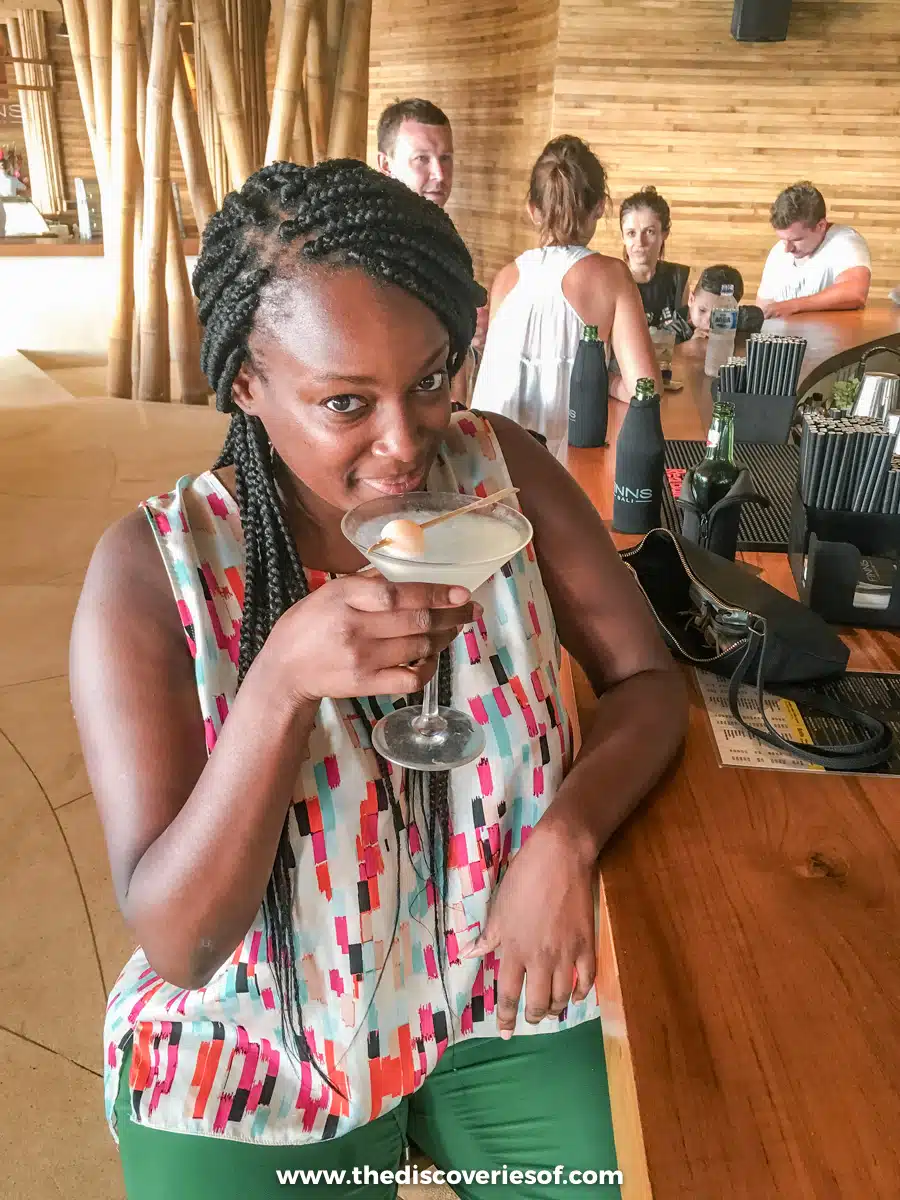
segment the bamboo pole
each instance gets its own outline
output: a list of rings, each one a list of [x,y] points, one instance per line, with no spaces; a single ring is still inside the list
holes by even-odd
[[[370,0],[369,5],[369,16],[365,29],[365,47],[361,57],[358,92],[361,101],[357,107],[357,144],[355,156],[364,161],[367,156],[369,93],[369,64],[371,40],[371,27],[372,5]]]
[[[188,274],[183,244],[179,235],[174,197],[170,188],[167,238],[166,287],[168,302],[170,354],[178,377],[180,399],[183,404],[207,404],[210,387],[200,367],[200,332],[193,295]]]
[[[48,67],[19,61],[14,63],[16,83],[21,90],[20,99],[32,187],[32,200],[42,213],[57,214],[65,210],[65,187],[62,170],[59,135]],[[49,56],[45,12],[38,10],[20,10],[18,19],[11,18],[7,23],[9,42],[14,57],[46,60]]]
[[[285,0],[271,0],[270,7],[270,17],[274,32],[274,43],[277,59],[277,51],[280,44],[284,18]]]
[[[250,5],[248,12],[248,33],[247,52],[244,64],[248,89],[248,112],[252,118],[253,134],[251,140],[253,163],[262,163],[269,121],[266,78],[266,42],[269,19],[268,5],[264,3]]]
[[[200,367],[200,331],[182,243],[179,234],[175,202],[170,182],[168,189],[168,206],[165,273],[168,308],[168,338],[165,355],[175,365],[181,403],[189,404],[207,404],[209,385]],[[143,34],[139,31],[137,75],[138,94],[147,92],[148,64]],[[133,348],[133,361],[136,365],[134,377],[138,379],[140,370],[140,338],[135,338]],[[184,64],[179,51],[177,55],[175,91],[177,97],[177,69]],[[201,145],[200,160],[204,171],[206,166]],[[143,145],[143,135],[139,126],[139,142]],[[140,299],[136,296],[136,305],[140,312]],[[189,88],[186,100],[191,103]],[[142,215],[139,211],[138,223]]]
[[[96,137],[96,149],[102,159],[101,193],[103,182],[109,178],[109,167],[111,155],[111,9],[110,0],[86,0],[93,94]],[[104,216],[107,209],[104,203]]]
[[[198,121],[200,132],[216,205],[220,206],[224,195],[220,157],[217,147],[215,131],[218,125],[212,91],[211,79],[206,59],[206,55],[202,40],[196,36],[195,41],[195,66]]]
[[[98,155],[95,148],[96,128],[88,26],[83,0],[61,0],[64,18],[66,23],[78,91],[96,169],[99,173]]]
[[[66,207],[65,184],[62,168],[61,145],[52,85],[53,81],[53,70],[43,65],[30,67],[36,84],[51,86],[51,91],[47,94],[38,96],[35,103],[40,115],[42,144],[49,197],[53,213],[63,213]],[[49,57],[49,47],[47,35],[47,14],[41,11],[31,11],[27,16],[25,27],[29,31],[30,53],[43,58]]]
[[[310,21],[311,0],[285,0],[285,7],[268,135],[264,159],[268,163],[285,159],[290,155],[297,111],[303,100],[301,76]]]
[[[135,211],[134,266],[133,272],[134,284],[134,315],[132,337],[132,369],[133,391],[137,390],[140,374],[141,348],[141,314],[143,310],[143,244],[144,182],[143,167],[145,147],[147,86],[149,67],[143,24],[139,23],[137,38],[137,97],[136,114],[137,118],[136,135],[138,151],[138,169],[136,181]]]
[[[313,161],[318,162],[327,156],[331,109],[332,76],[330,71],[327,38],[325,0],[315,0],[311,9],[306,51],[306,95]]]
[[[23,135],[29,164],[32,197],[39,210],[44,198],[45,187],[39,146],[37,142],[34,124],[34,116],[32,107],[34,95],[27,90],[28,76],[24,65],[18,62],[14,64],[14,77],[17,86],[24,85],[18,95],[21,113]],[[18,18],[12,16],[6,20],[7,40],[12,55],[20,59],[24,54],[21,24]],[[33,151],[35,156],[35,161],[31,162]]]
[[[266,39],[269,21],[269,0],[226,0],[225,9],[226,22],[231,35],[236,70],[240,86],[250,159],[255,164],[262,163],[268,129],[268,113],[266,101],[265,64]]]
[[[179,53],[176,67],[173,108],[176,135],[184,168],[192,206],[200,235],[216,207],[208,168],[201,139],[197,113],[192,100],[183,59]]]
[[[326,22],[326,37],[328,56],[328,67],[331,80],[332,100],[337,72],[344,14],[344,6],[345,0],[325,0]],[[329,123],[331,114],[329,112]]]
[[[136,119],[136,134],[142,162],[145,148],[147,99],[147,88],[149,69],[149,63],[143,29],[139,26],[137,40],[137,56]]]
[[[111,65],[112,102],[111,125],[113,132],[110,169],[111,195],[107,208],[114,219],[105,241],[113,261],[113,275],[116,285],[115,307],[109,342],[107,377],[108,393],[114,397],[131,398],[133,391],[131,369],[134,299],[135,188],[138,170],[137,116],[137,40],[140,21],[139,0],[112,0]]]
[[[312,141],[305,103],[300,103],[297,107],[289,157],[291,161],[303,165],[310,165],[313,161]]]
[[[166,350],[167,332],[167,311],[164,278],[168,220],[171,198],[169,161],[171,144],[171,117],[181,0],[156,0],[148,79],[144,169],[143,296],[141,318],[141,355],[138,398],[147,401],[164,401],[170,398],[168,354]]]
[[[244,122],[237,74],[235,70],[231,38],[225,20],[221,0],[194,0],[199,33],[204,43],[218,117],[227,154],[234,189],[240,188],[253,169]]]
[[[328,158],[360,157],[360,128],[367,110],[368,94],[367,85],[371,0],[346,0],[328,148]]]
[[[303,164],[312,163],[312,145],[306,105],[298,102],[292,137],[290,155],[292,161]],[[283,29],[285,8],[285,0],[271,0],[271,20],[273,28],[276,53],[276,67]]]

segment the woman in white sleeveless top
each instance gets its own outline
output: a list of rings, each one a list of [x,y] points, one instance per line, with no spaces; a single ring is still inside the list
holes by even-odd
[[[585,323],[598,326],[598,336],[614,354],[620,373],[611,376],[610,394],[627,401],[639,377],[660,378],[640,296],[625,263],[587,249],[609,197],[604,169],[585,143],[570,135],[550,140],[532,170],[527,211],[540,232],[540,247],[525,252],[499,272],[491,289],[489,330],[473,398],[474,409],[501,413],[546,437],[550,451],[563,459],[566,452],[570,373]]]

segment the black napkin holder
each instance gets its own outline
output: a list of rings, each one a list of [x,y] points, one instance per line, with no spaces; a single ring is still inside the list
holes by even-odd
[[[707,550],[731,561],[735,558],[741,512],[745,503],[756,503],[768,508],[771,502],[767,497],[755,491],[751,473],[748,468],[743,467],[729,492],[706,513],[701,513],[693,499],[692,481],[694,472],[691,468],[685,473],[678,500],[682,513],[682,536]]]
[[[900,547],[900,515],[817,509],[804,503],[795,491],[792,507],[789,541],[789,558],[800,600],[830,623],[884,629],[900,627],[900,562],[894,570],[888,607],[879,609],[861,606],[855,598],[861,575],[862,559],[897,558]]]
[[[734,437],[736,442],[751,442],[771,444],[780,444],[788,442],[797,400],[797,396],[777,396],[719,391],[718,380],[713,380],[711,389],[713,402],[717,399],[731,403],[734,408]]]

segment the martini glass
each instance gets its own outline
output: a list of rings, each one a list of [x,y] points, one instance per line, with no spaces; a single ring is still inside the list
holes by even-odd
[[[424,531],[425,553],[415,559],[392,550],[390,543],[373,550],[387,524],[400,518],[421,523],[471,505],[476,497],[450,493],[413,492],[369,501],[346,513],[342,521],[342,532],[383,576],[393,582],[421,582],[463,586],[472,593],[530,542],[533,528],[520,512],[500,502],[448,520]],[[420,771],[447,770],[462,766],[481,755],[486,745],[483,730],[470,716],[454,708],[437,704],[437,672],[425,686],[422,706],[405,706],[383,717],[372,729],[372,744],[381,755],[396,764]]]

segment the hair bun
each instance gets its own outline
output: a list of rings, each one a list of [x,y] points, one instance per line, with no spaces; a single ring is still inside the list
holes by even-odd
[[[547,144],[541,158],[545,155],[552,161],[569,164],[577,162],[589,148],[588,144],[573,135],[560,135]]]
[[[641,188],[641,194],[658,195],[657,188],[653,185],[646,185]]]

